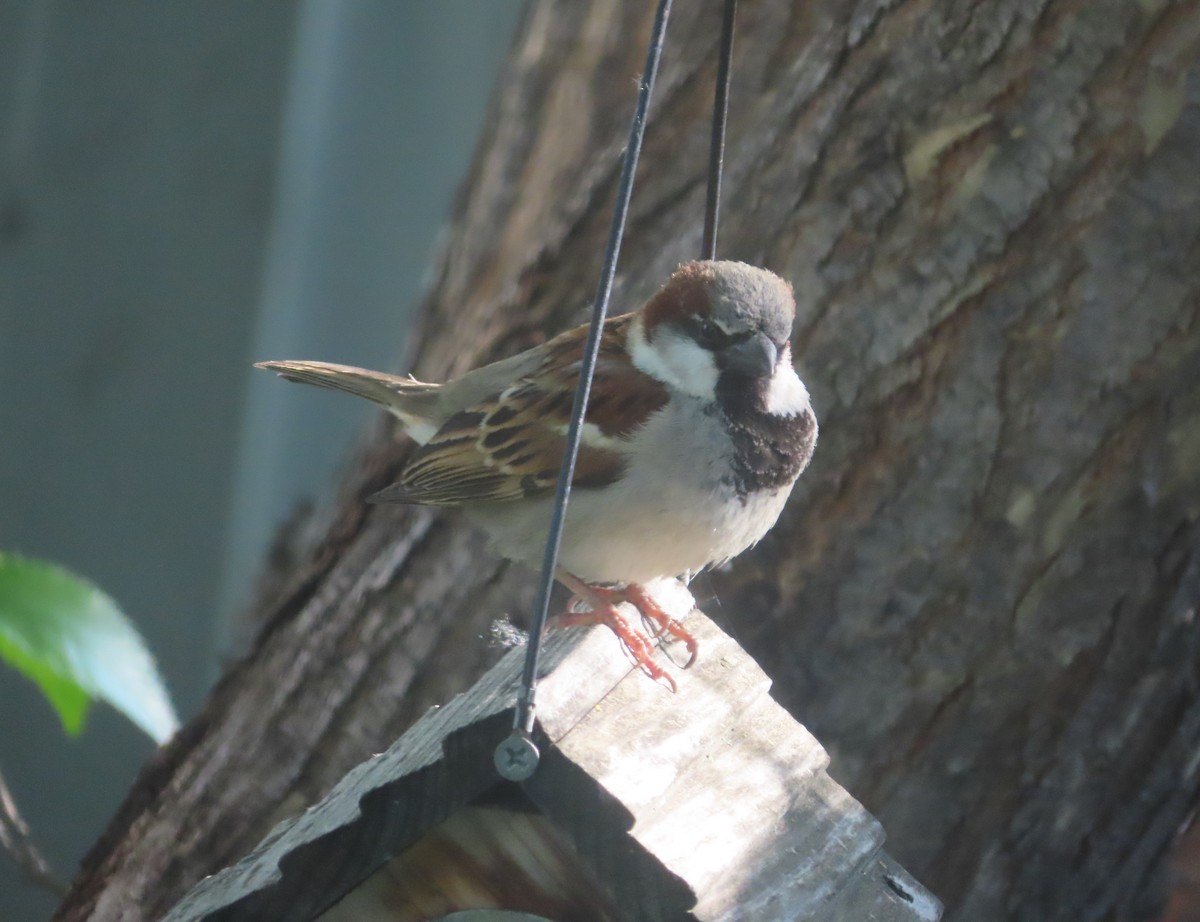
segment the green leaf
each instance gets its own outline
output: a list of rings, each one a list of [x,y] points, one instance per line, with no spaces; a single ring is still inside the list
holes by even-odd
[[[37,684],[53,704],[68,735],[79,734],[91,700],[96,697],[109,702],[158,743],[166,741],[179,725],[154,662],[137,631],[109,597],[88,582],[57,566],[0,552],[0,657]]]

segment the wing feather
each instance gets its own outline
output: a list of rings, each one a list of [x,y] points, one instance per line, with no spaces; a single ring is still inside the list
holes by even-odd
[[[452,416],[413,456],[397,484],[375,495],[374,500],[448,506],[479,502],[506,501],[551,493],[558,477],[586,333],[582,327],[555,338],[544,346],[545,357],[540,365],[499,392]],[[663,384],[632,366],[624,345],[631,314],[608,320],[603,336],[573,485],[582,488],[603,486],[619,477],[628,453],[628,439],[668,402],[668,393]]]

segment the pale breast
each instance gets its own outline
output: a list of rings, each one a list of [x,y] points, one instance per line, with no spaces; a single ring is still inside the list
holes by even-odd
[[[580,578],[595,582],[643,582],[657,577],[674,576],[734,557],[759,540],[774,524],[789,494],[794,480],[746,495],[737,488],[735,444],[721,416],[711,411],[711,405],[698,400],[676,400],[650,420],[631,442],[624,477],[601,489],[573,491],[560,556],[560,565]],[[501,552],[533,566],[540,565],[552,502],[548,497],[534,502],[492,504],[469,511],[491,534]]]

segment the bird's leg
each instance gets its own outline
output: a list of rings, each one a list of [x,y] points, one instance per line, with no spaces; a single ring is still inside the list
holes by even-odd
[[[586,611],[575,611],[572,606],[555,620],[556,626],[578,626],[601,624],[608,626],[616,635],[639,668],[655,681],[664,683],[673,693],[678,689],[672,677],[654,661],[654,644],[646,635],[629,623],[611,599],[619,591],[591,585],[560,569],[555,577],[589,607]]]
[[[690,668],[695,662],[698,652],[698,644],[693,635],[659,605],[643,586],[631,583],[619,589],[610,590],[610,600],[625,601],[632,605],[648,620],[656,626],[655,640],[660,639],[666,634],[683,642],[689,654],[689,658],[682,668]]]

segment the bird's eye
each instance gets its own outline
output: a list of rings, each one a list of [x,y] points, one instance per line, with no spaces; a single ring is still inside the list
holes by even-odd
[[[727,337],[724,331],[714,322],[710,318],[700,317],[694,320],[694,331],[696,340],[700,343],[706,345],[717,345]]]

